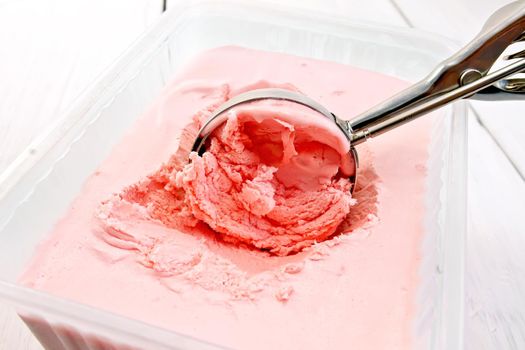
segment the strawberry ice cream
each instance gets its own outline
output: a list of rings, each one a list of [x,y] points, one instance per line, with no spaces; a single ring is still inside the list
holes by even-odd
[[[209,149],[202,158],[195,154],[190,155],[192,162],[175,176],[175,188],[182,188],[185,193],[185,201],[196,218],[208,224],[216,232],[222,234],[224,240],[235,243],[242,242],[283,256],[329,237],[348,214],[353,201],[350,192],[351,184],[347,177],[340,175],[341,162],[346,161],[350,146],[335,124],[305,107],[283,102],[265,101],[236,108],[228,112],[229,118],[225,125],[216,130],[212,136]]]
[[[212,134],[203,156],[189,152],[200,126],[216,108],[236,94],[256,88],[277,87],[298,91],[317,100],[340,117],[349,118],[405,87],[406,83],[387,76],[342,65],[279,54],[225,46],[199,55],[169,84],[150,109],[135,124],[85,184],[80,194],[37,252],[20,281],[27,286],[223,346],[244,349],[406,349],[414,347],[413,332],[421,241],[424,234],[423,222],[429,119],[419,120],[375,139],[368,145],[360,145],[359,182],[352,196],[347,155],[350,146],[336,126],[306,107],[287,102],[263,101],[239,106],[228,112],[228,121]]]

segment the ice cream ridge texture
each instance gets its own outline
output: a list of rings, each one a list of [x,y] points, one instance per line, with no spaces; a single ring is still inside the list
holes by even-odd
[[[191,154],[191,163],[175,175],[175,188],[182,188],[185,193],[185,203],[196,218],[206,223],[227,241],[244,243],[281,255],[289,254],[331,236],[348,213],[354,201],[350,194],[351,183],[341,172],[349,150],[349,143],[341,139],[340,132],[334,124],[315,112],[291,102],[264,101],[236,108],[228,112],[228,121],[212,134],[209,150],[200,157],[196,153]]]
[[[201,53],[180,68],[147,111],[137,119],[85,183],[61,219],[38,248],[20,279],[25,286],[230,348],[249,349],[414,349],[414,326],[422,243],[427,154],[430,136],[430,118],[420,119],[360,146],[359,178],[355,190],[349,179],[353,166],[348,155],[351,146],[336,124],[309,108],[289,101],[265,100],[242,104],[227,111],[227,119],[207,139],[205,153],[190,152],[199,130],[218,107],[233,97],[250,90],[273,87],[295,91],[316,100],[340,118],[348,119],[406,87],[407,83],[391,77],[341,64],[235,47],[223,47]]]

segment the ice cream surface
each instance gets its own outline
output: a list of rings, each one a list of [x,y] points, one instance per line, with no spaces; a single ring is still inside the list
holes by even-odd
[[[189,154],[196,133],[208,116],[223,102],[242,92],[256,88],[275,87],[296,90],[313,98],[341,117],[351,117],[405,87],[407,83],[383,75],[335,63],[233,47],[224,47],[205,52],[193,59],[166,88],[149,110],[140,118],[90,178],[69,209],[37,252],[20,281],[27,286],[232,348],[343,349],[350,347],[376,349],[405,349],[413,347],[413,325],[423,223],[426,151],[429,140],[429,120],[420,120],[388,134],[361,148],[360,180],[352,197],[344,165],[349,145],[337,128],[309,109],[289,102],[265,101],[244,105],[229,111],[228,121],[214,132],[203,155]]]

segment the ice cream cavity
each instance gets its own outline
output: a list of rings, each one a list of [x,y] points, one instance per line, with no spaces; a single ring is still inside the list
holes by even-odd
[[[195,153],[191,155],[191,163],[175,175],[175,187],[185,191],[185,203],[196,218],[206,223],[227,241],[245,243],[283,256],[331,236],[349,212],[354,201],[350,194],[351,182],[340,172],[349,151],[348,143],[334,124],[307,108],[289,102],[266,101],[242,106],[228,112],[228,121],[212,134],[207,151],[200,157]]]

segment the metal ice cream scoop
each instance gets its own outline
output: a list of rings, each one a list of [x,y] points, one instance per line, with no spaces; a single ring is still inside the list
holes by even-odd
[[[340,119],[320,104],[305,95],[287,90],[270,88],[253,90],[236,96],[226,102],[215,111],[200,130],[193,146],[192,150],[201,154],[205,151],[207,137],[228,118],[226,111],[241,104],[259,100],[271,99],[291,101],[308,107],[336,124],[344,135],[350,141],[354,172],[350,179],[355,185],[357,178],[357,153],[354,147],[370,138],[377,136],[458,99],[466,98],[485,100],[525,100],[525,77],[521,76],[525,71],[525,48],[503,56],[503,52],[511,50],[525,42],[525,1],[521,0],[506,5],[494,13],[486,22],[480,33],[466,46],[454,55],[441,63],[423,80],[349,121]],[[495,62],[508,64],[502,68],[495,70]]]

